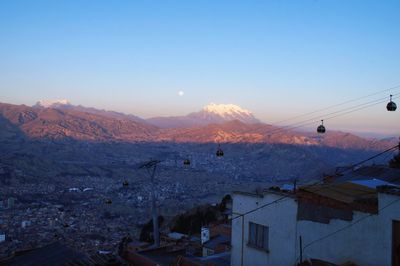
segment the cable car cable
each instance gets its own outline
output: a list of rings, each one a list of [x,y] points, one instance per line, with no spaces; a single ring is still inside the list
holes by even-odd
[[[273,123],[274,125],[289,121],[316,113],[324,111],[340,106],[363,99],[373,96],[396,89],[400,88],[400,85],[398,85],[393,87],[376,92],[368,95],[356,98],[340,103],[336,104],[323,108],[313,111],[300,115]]]
[[[291,125],[284,126],[273,130],[270,132],[276,131],[280,131],[281,129],[292,128],[292,126],[300,125],[301,124],[310,121],[314,121],[330,115],[336,114],[350,110],[357,108],[359,108],[356,110],[360,110],[362,109],[361,107],[365,106],[366,108],[374,105],[377,104],[385,102],[387,98],[385,97],[386,98],[382,98],[378,99],[365,103],[350,107],[337,111],[322,115],[318,116],[299,122],[295,123]],[[398,93],[394,95],[400,95],[400,93]]]
[[[333,112],[326,115],[331,115],[336,114],[338,115],[327,117],[329,118],[324,118],[324,121],[338,117],[344,115],[351,113],[377,105],[385,102],[387,100],[381,99],[378,100],[380,101],[376,100],[366,103],[349,108],[344,109],[339,111]],[[291,130],[309,125],[314,124],[315,124],[315,120],[319,118],[323,118],[323,116],[318,116],[320,117],[315,117],[311,119],[306,120],[302,122],[296,123],[295,124],[277,128],[269,131],[265,132],[265,134],[270,134],[275,133],[286,130]],[[396,97],[392,98],[395,99],[400,98],[400,97]],[[312,122],[306,123],[304,123],[309,121],[313,121]],[[399,95],[400,93],[398,94],[395,95]],[[343,112],[346,111],[348,112]]]

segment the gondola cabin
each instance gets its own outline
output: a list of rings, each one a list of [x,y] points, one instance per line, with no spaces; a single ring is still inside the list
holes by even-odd
[[[319,134],[324,134],[326,131],[326,129],[323,123],[323,120],[320,121],[322,122],[321,125],[318,126],[317,131]]]
[[[394,95],[390,95],[390,100],[386,107],[387,109],[387,111],[395,111],[397,108],[396,102],[395,104],[392,100],[392,96]]]
[[[224,154],[223,150],[219,147],[216,153],[217,158],[218,157],[220,157],[224,156]]]

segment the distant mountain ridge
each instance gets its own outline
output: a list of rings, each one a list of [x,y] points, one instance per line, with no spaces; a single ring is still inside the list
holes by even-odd
[[[66,98],[61,100],[41,100],[36,103],[32,108],[48,108],[64,110],[72,110],[76,111],[89,113],[123,120],[128,120],[140,122],[144,122],[144,119],[137,116],[122,113],[113,111],[98,109],[91,107],[85,107],[81,105],[72,105]]]
[[[0,137],[15,136],[18,131],[29,138],[42,139],[69,139],[91,141],[153,142],[166,142],[183,143],[187,142],[200,143],[214,142],[245,143],[257,143],[324,146],[347,149],[382,150],[397,144],[397,139],[375,140],[365,139],[349,133],[330,131],[323,135],[319,135],[315,133],[304,133],[282,129],[263,123],[246,123],[238,119],[190,126],[186,127],[166,128],[157,127],[143,120],[136,121],[135,116],[130,116],[114,112],[64,104],[55,108],[38,106],[32,107],[0,103],[0,128],[3,133]],[[251,114],[241,110],[231,113],[224,110],[223,114],[230,119],[238,113],[250,121],[255,122]],[[196,117],[212,113],[208,109],[188,116]],[[221,113],[216,112],[219,118]],[[213,117],[210,121],[214,121]]]
[[[94,141],[148,141],[152,139],[153,132],[157,130],[156,127],[145,123],[123,119],[117,119],[108,116],[79,111],[69,108],[47,108],[29,107],[24,105],[0,104],[0,115],[11,124],[19,128],[19,130],[29,138],[40,139],[53,139],[57,140],[64,139],[70,139]]]

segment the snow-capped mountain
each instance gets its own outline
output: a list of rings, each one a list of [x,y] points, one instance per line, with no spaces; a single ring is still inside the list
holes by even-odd
[[[204,107],[203,106],[203,111],[210,113],[214,113],[221,116],[236,114],[242,115],[242,114],[250,116],[253,114],[251,112],[236,105],[232,104],[220,104],[210,103],[210,104]]]
[[[244,123],[259,123],[260,121],[254,117],[254,116],[250,111],[233,104],[218,104],[212,103],[202,108],[200,112],[189,114],[189,117],[197,119],[200,119],[214,123],[215,122],[223,122],[235,120],[238,120]]]
[[[233,104],[218,104],[212,103],[204,107],[203,107],[201,111],[189,114],[185,116],[167,117],[158,117],[147,119],[147,122],[160,127],[164,128],[187,127],[200,125],[204,125],[214,123],[221,123],[230,121],[237,120],[241,122],[249,124],[256,123],[260,123],[260,121],[254,117],[254,116],[250,111]]]
[[[71,105],[69,101],[65,99],[60,99],[62,100],[40,100],[32,107],[50,108],[55,108],[63,106],[69,106]]]

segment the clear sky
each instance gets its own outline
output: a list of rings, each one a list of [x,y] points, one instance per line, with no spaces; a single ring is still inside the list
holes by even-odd
[[[67,99],[73,103],[131,113],[144,117],[164,115],[183,115],[199,109],[210,102],[236,104],[254,112],[257,117],[266,122],[273,122],[395,86],[400,84],[400,1],[333,1],[328,0],[258,1],[151,1],[45,0],[1,0],[0,5],[0,102],[32,105],[40,99]],[[368,109],[332,120],[330,126],[340,130],[367,131],[396,134],[400,133],[400,112],[386,113],[384,105]],[[382,94],[363,101],[389,96]],[[179,90],[184,92],[183,96],[178,95]],[[392,93],[400,93],[399,88]]]

